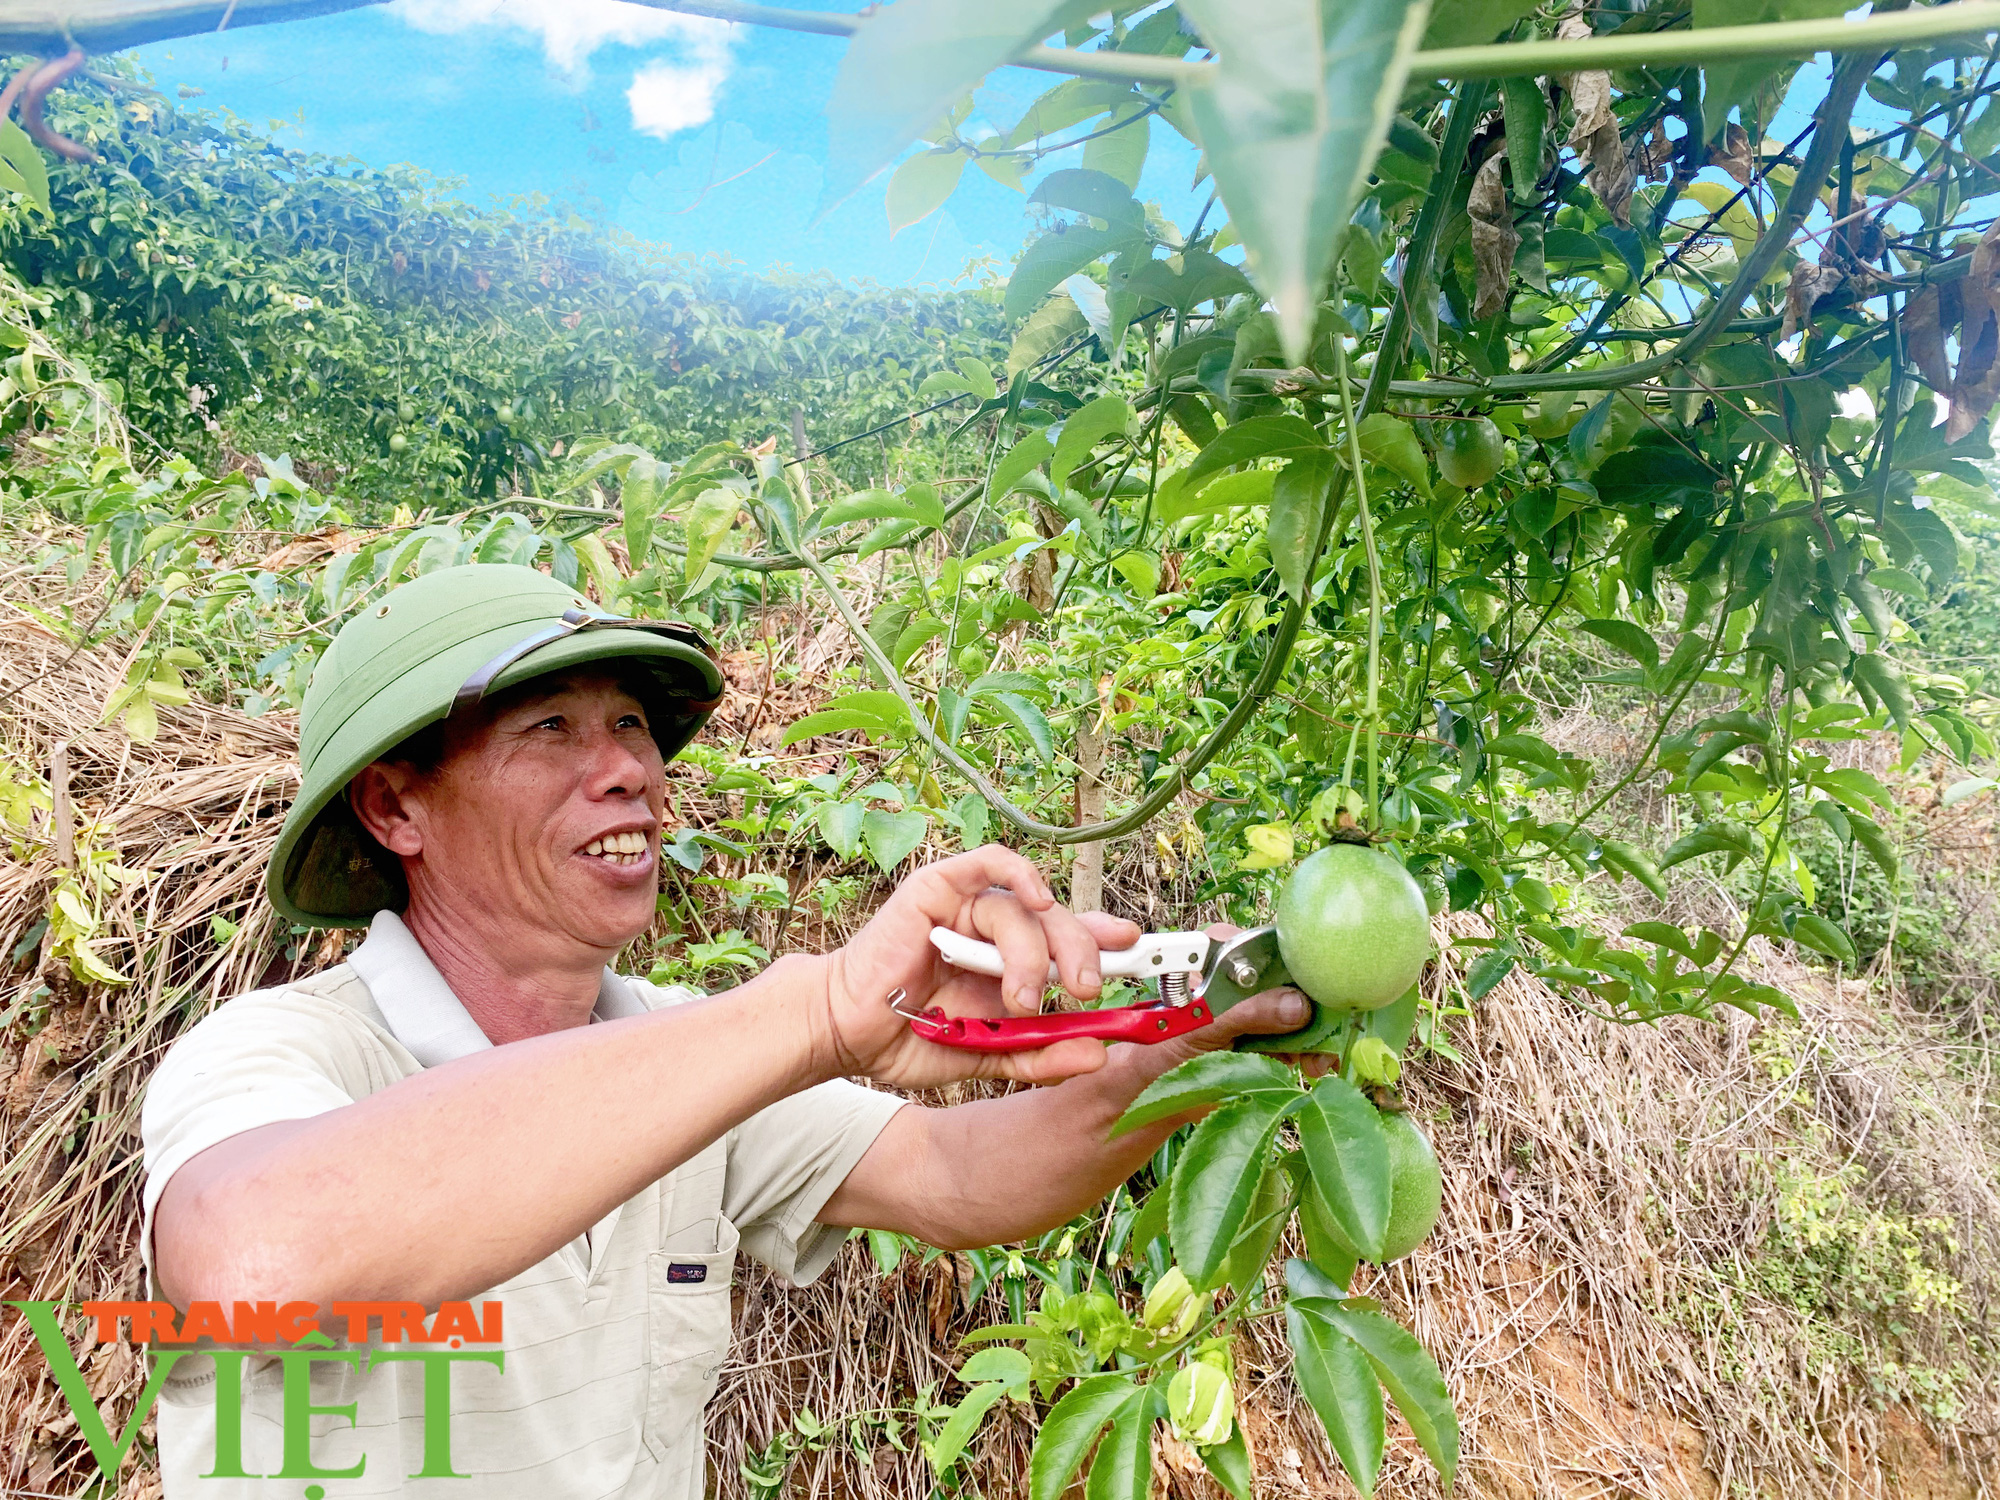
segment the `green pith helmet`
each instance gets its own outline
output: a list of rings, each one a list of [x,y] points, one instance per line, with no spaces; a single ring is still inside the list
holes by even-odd
[[[686,627],[575,627],[602,615],[581,593],[531,568],[495,563],[446,568],[402,585],[344,625],[315,669],[302,709],[300,732],[301,789],[287,815],[271,860],[266,889],[277,910],[293,922],[322,927],[366,926],[379,909],[401,909],[408,897],[400,863],[360,827],[343,793],[352,776],[426,726],[444,720],[481,671],[517,652],[483,687],[496,692],[543,674],[595,661],[622,660],[658,688],[646,703],[653,736],[668,759],[688,742],[720,700],[724,679],[698,634]]]

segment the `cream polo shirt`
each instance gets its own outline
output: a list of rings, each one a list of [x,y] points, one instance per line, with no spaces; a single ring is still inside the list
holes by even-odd
[[[424,1376],[421,1362],[390,1363],[368,1372],[333,1360],[312,1364],[312,1405],[358,1404],[353,1421],[333,1413],[311,1417],[313,1463],[326,1470],[366,1463],[360,1477],[315,1479],[330,1500],[378,1496],[576,1500],[699,1500],[704,1488],[703,1408],[714,1392],[730,1339],[732,1264],[739,1248],[796,1284],[816,1278],[835,1257],[845,1234],[814,1219],[903,1101],[852,1083],[833,1081],[762,1110],[549,1257],[473,1300],[503,1303],[504,1342],[504,1369],[465,1360],[451,1365],[452,1465],[473,1479],[410,1478],[424,1466]],[[152,1216],[167,1180],[189,1158],[237,1132],[340,1108],[423,1070],[491,1046],[396,914],[383,912],[347,963],[292,984],[229,1000],[173,1044],[149,1085],[141,1116],[145,1161],[142,1255],[155,1300]],[[303,1493],[304,1479],[203,1477],[215,1467],[215,1361],[192,1353],[174,1365],[157,1405],[159,1453],[167,1500],[259,1500]],[[247,1472],[272,1477],[283,1467],[281,1362],[253,1356],[244,1363],[243,1452]],[[592,1020],[616,1020],[698,997],[606,971]],[[673,1079],[660,1079],[661,1108],[671,1108]]]

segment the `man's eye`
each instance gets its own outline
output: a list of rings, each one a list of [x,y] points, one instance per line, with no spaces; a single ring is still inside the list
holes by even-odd
[[[643,731],[648,728],[645,722],[638,714],[629,714],[621,717],[617,725],[618,729],[635,729]]]
[[[534,726],[538,728],[552,728],[560,731],[566,727],[565,722],[561,715],[547,717]]]

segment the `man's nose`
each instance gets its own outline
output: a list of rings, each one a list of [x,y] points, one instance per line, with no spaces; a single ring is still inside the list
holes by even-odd
[[[642,796],[648,789],[652,774],[649,765],[622,737],[607,730],[592,735],[585,746],[589,759],[588,788],[593,796]]]

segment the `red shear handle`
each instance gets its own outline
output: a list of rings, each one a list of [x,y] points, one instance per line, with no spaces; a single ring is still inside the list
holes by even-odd
[[[1213,1019],[1205,1003],[1195,1001],[1180,1006],[1157,1004],[1090,1011],[1002,1018],[948,1017],[936,1006],[911,1019],[911,1029],[924,1039],[949,1047],[988,1053],[1005,1053],[1035,1049],[1074,1037],[1153,1044],[1201,1028]]]

